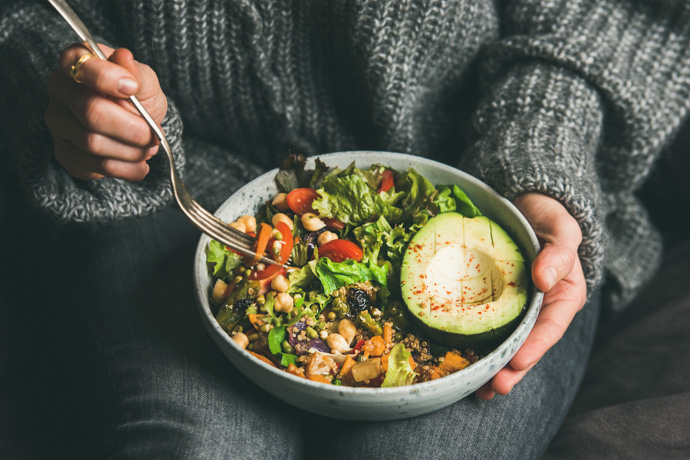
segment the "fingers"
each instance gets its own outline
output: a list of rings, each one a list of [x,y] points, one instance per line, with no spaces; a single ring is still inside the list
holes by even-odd
[[[100,157],[113,159],[128,162],[137,162],[149,160],[157,151],[159,146],[137,147],[120,142],[111,137],[88,130],[79,122],[70,111],[61,106],[50,106],[46,114],[45,121],[54,138],[61,138],[68,141],[81,151]]]
[[[104,45],[99,46],[109,60],[104,60],[94,56],[84,60],[80,58],[91,54],[83,45],[73,45],[66,49],[60,57],[60,68],[51,75],[47,89],[51,102],[44,118],[54,139],[54,153],[57,160],[71,175],[83,179],[95,179],[106,176],[135,181],[143,180],[149,169],[146,161],[157,152],[159,142],[144,119],[126,98],[135,94],[157,123],[161,123],[167,111],[167,100],[161,89],[156,75],[151,68],[135,61],[131,53],[123,48],[115,50]],[[76,65],[74,79],[71,70]]]
[[[122,179],[134,182],[143,180],[148,173],[149,167],[145,161],[135,162],[128,162],[102,157],[92,155],[79,149],[68,141],[63,139],[54,139],[54,154],[56,159],[67,172],[75,178],[88,180],[99,179],[105,176]]]
[[[532,264],[532,276],[536,287],[545,293],[541,311],[532,330],[524,343],[506,367],[498,372],[492,379],[475,392],[478,398],[491,399],[497,394],[507,394],[562,337],[577,313],[584,305],[586,298],[586,283],[577,251],[582,239],[581,231],[576,221],[558,201],[541,194],[530,193],[517,198],[515,203],[533,227],[538,237],[544,245]]]
[[[550,291],[558,281],[562,280],[572,271],[575,264],[579,259],[576,250],[566,243],[562,243],[560,239],[555,243],[547,243],[540,252],[532,265],[532,277],[535,284],[538,289],[544,292]]]
[[[577,250],[582,240],[582,234],[579,226],[575,220],[561,204],[554,199],[538,193],[529,193],[518,197],[514,202],[532,225],[538,237],[543,243],[543,248],[536,258],[532,266],[532,277],[537,288],[544,292],[551,290],[556,283],[568,275],[572,270],[578,258]]]
[[[65,106],[81,124],[88,130],[106,136],[111,137],[122,143],[141,148],[150,147],[158,141],[143,118],[110,99],[103,97],[97,92],[60,77],[53,75],[49,84],[49,93],[51,97],[51,107]]]
[[[86,60],[79,68],[76,77],[84,85],[95,90],[104,95],[121,98],[136,94],[139,88],[139,84],[130,70],[112,62],[94,56]],[[71,69],[81,56],[91,54],[83,45],[73,45],[63,52],[60,59],[60,67],[65,76],[71,80]],[[101,48],[106,56],[113,56],[114,49],[101,45]]]

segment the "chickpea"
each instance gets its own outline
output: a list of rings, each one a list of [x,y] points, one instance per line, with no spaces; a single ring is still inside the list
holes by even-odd
[[[304,227],[308,231],[317,231],[325,227],[325,223],[314,214],[312,213],[306,213],[301,216],[301,221]]]
[[[234,228],[241,232],[246,233],[246,226],[245,224],[241,222],[236,221],[231,223],[230,222],[229,226]]]
[[[274,307],[275,311],[288,313],[293,310],[294,302],[293,298],[287,292],[281,292],[276,297],[276,301]]]
[[[347,319],[342,319],[338,325],[338,331],[341,336],[345,339],[348,345],[352,342],[356,334],[357,329],[354,323]]]
[[[272,205],[282,212],[285,212],[289,210],[289,207],[286,199],[287,195],[286,193],[278,193],[273,199],[272,201]]]
[[[237,219],[238,224],[239,223],[243,223],[245,225],[246,231],[247,232],[255,232],[256,230],[256,221],[255,217],[248,215],[244,215]]]
[[[272,245],[271,250],[272,253],[276,258],[280,256],[282,249],[283,242],[279,241],[274,241]]]
[[[219,279],[215,283],[212,294],[212,299],[215,303],[220,304],[225,300],[225,293],[227,289],[228,285],[223,281]]]
[[[337,353],[344,353],[350,350],[349,345],[346,340],[343,336],[337,333],[333,333],[327,336],[326,342],[332,352]]]
[[[271,288],[276,291],[280,293],[284,293],[288,290],[289,286],[289,281],[285,276],[281,275],[277,275],[271,282]]]
[[[275,227],[279,222],[283,222],[289,227],[292,232],[293,228],[293,221],[286,214],[282,213],[278,213],[273,216],[272,221],[272,225]]]
[[[321,246],[331,241],[338,239],[338,236],[334,233],[330,231],[325,231],[318,236],[317,241],[318,246]]]
[[[233,341],[242,348],[247,348],[249,341],[248,337],[242,332],[236,332],[232,337]]]

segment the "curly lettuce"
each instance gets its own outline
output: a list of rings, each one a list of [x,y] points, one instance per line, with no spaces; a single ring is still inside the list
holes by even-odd
[[[312,206],[320,216],[337,219],[344,223],[356,226],[366,222],[375,220],[383,216],[390,222],[396,223],[401,220],[404,211],[393,204],[397,199],[398,195],[386,195],[387,200],[370,185],[371,177],[366,172],[352,166],[347,169],[330,174],[324,179],[322,187],[317,190],[320,197],[313,202]]]
[[[414,381],[417,374],[412,368],[409,359],[411,355],[402,343],[399,343],[393,347],[389,356],[388,367],[384,380],[381,385],[381,387],[391,387],[411,385]]]

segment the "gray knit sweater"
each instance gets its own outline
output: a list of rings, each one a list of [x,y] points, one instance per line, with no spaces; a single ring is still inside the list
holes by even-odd
[[[690,3],[685,1],[585,0],[272,1],[234,0],[73,0],[69,1],[100,41],[130,48],[137,59],[154,67],[171,104],[164,124],[189,188],[210,208],[261,171],[276,166],[289,149],[308,155],[353,149],[379,149],[428,156],[457,166],[479,177],[510,199],[525,191],[541,191],[560,200],[580,223],[584,236],[580,254],[590,289],[605,279],[606,292],[613,305],[623,306],[657,267],[661,241],[634,195],[663,147],[682,122],[690,106]],[[62,49],[77,39],[46,2],[17,0],[0,7],[1,114],[0,139],[3,167],[15,168],[32,200],[61,220],[100,222],[148,214],[172,201],[162,159],[154,159],[149,177],[137,185],[110,178],[87,183],[73,179],[54,162],[49,134],[42,120],[47,103],[46,81]]]

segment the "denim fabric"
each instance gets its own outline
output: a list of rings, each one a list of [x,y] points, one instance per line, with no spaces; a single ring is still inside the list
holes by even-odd
[[[482,458],[536,458],[545,449],[565,415],[582,375],[594,334],[599,302],[588,305],[577,317],[564,337],[509,395],[486,402],[470,397],[434,414],[401,421],[381,423],[343,422],[316,416],[284,404],[253,385],[230,365],[209,337],[197,314],[192,285],[192,256],[200,234],[177,210],[168,208],[150,217],[103,227],[66,226],[54,229],[46,221],[25,235],[27,256],[24,269],[47,273],[40,310],[40,320],[57,333],[54,345],[64,359],[64,375],[80,392],[79,416],[87,423],[98,456],[149,458]]]

